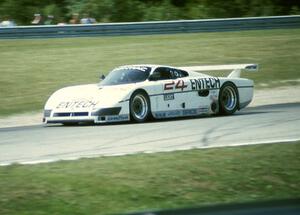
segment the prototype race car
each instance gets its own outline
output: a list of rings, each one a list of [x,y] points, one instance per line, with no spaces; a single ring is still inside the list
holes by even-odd
[[[230,65],[175,67],[156,65],[128,65],[119,67],[110,72],[106,78],[97,84],[82,85],[63,88],[52,94],[45,105],[43,123],[60,123],[67,124],[85,122],[101,123],[127,121],[132,120],[138,122],[143,122],[153,117],[157,119],[164,118],[191,116],[195,116],[205,114],[215,114],[230,115],[241,109],[246,107],[251,101],[253,96],[253,81],[248,79],[240,78],[240,74],[242,70],[249,71],[257,71],[259,65],[253,64],[236,64]],[[234,70],[226,77],[214,77],[200,72],[208,72],[214,70]]]

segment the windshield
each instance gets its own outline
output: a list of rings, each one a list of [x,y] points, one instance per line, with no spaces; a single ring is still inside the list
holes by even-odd
[[[108,75],[100,84],[100,86],[118,85],[122,84],[126,84],[140,82],[145,81],[149,76],[151,69],[150,67],[131,66],[129,67],[120,67],[115,69],[111,72]]]

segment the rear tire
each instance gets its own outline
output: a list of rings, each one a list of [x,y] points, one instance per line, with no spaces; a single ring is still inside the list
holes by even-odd
[[[139,123],[144,122],[148,119],[149,119],[151,114],[149,113],[151,112],[150,107],[150,101],[148,96],[145,92],[141,91],[135,91],[131,97],[130,102],[130,114],[131,118],[134,121]]]
[[[231,82],[227,82],[225,83],[224,83],[220,90],[219,95],[219,114],[222,115],[230,115],[234,113],[235,113],[238,108],[239,104],[239,97],[237,89],[235,85]]]

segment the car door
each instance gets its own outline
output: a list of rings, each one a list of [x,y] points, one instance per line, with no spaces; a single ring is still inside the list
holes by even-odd
[[[155,117],[159,118],[163,118],[181,116],[183,111],[186,107],[183,97],[180,94],[185,92],[188,87],[186,81],[181,73],[179,73],[176,69],[168,67],[159,67],[153,72],[152,76],[158,85],[156,85],[160,90],[155,99],[156,104],[153,112],[154,112]]]
[[[169,68],[170,78],[163,80],[163,97],[161,98],[160,105],[161,110],[167,112],[166,117],[186,116],[197,115],[209,112],[210,108],[211,101],[212,95],[209,89],[207,94],[205,90],[193,90],[192,86],[192,82],[191,82],[187,72],[173,68]]]

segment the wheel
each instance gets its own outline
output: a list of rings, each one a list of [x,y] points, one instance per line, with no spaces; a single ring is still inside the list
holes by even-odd
[[[221,87],[219,95],[219,114],[224,115],[229,115],[234,113],[238,109],[239,99],[238,92],[236,87],[233,83],[229,82],[227,82]]]
[[[141,91],[138,91],[132,94],[130,101],[130,114],[132,119],[136,122],[142,122],[146,121],[149,117],[150,113],[150,102],[149,98],[147,94]]]

